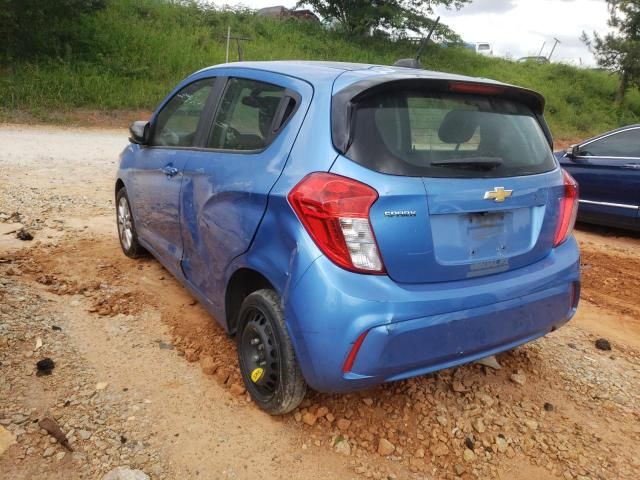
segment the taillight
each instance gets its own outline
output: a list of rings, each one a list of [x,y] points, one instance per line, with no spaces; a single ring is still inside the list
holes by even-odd
[[[323,253],[339,266],[348,270],[362,273],[381,274],[385,272],[369,219],[369,209],[378,198],[378,193],[371,187],[352,179],[333,174],[319,172],[310,174],[292,189],[288,196],[289,201],[303,225]]]
[[[578,208],[578,185],[574,178],[563,168],[564,190],[564,194],[559,201],[559,219],[554,239],[554,248],[566,241],[571,234],[575,224]]]

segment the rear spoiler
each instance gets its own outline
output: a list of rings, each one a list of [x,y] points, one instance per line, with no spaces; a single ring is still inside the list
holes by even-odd
[[[545,100],[542,95],[532,90],[496,82],[461,79],[424,78],[411,74],[389,74],[363,80],[354,83],[333,95],[332,102],[332,137],[334,146],[340,153],[345,154],[351,145],[353,113],[358,102],[368,97],[381,94],[387,91],[401,89],[413,90],[418,89],[427,89],[433,92],[446,92],[489,95],[495,95],[527,105],[535,114],[549,144],[553,150],[553,140],[549,129],[543,116]]]

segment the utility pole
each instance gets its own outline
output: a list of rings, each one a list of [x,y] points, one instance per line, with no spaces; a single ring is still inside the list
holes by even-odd
[[[243,53],[241,41],[249,41],[252,39],[249,37],[235,35],[231,36],[231,29],[229,26],[225,37],[226,39],[226,63],[230,62],[229,61],[230,45],[231,40],[235,40],[237,45],[238,61],[243,61]]]
[[[554,41],[555,41],[554,45],[548,57],[549,63],[551,60],[551,58],[557,46],[557,45],[561,43],[561,41],[554,37]]]
[[[546,45],[546,41],[543,41],[543,43],[538,55],[538,57],[542,56],[542,52],[544,48]]]

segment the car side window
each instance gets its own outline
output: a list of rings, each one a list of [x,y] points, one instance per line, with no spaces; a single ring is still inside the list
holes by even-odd
[[[285,89],[279,86],[254,80],[238,78],[230,78],[228,82],[215,118],[213,128],[207,144],[209,148],[226,150],[245,151],[260,150],[266,147],[270,141],[274,130],[274,121],[280,110],[281,101],[285,94]],[[281,124],[287,119],[283,119]]]
[[[640,158],[640,129],[631,129],[611,135],[601,139],[592,142],[580,147],[579,152],[579,156],[598,156],[603,157]]]
[[[152,138],[150,144],[154,146],[183,147],[193,146],[201,115],[205,107],[215,81],[215,78],[207,78],[190,84],[183,88],[169,101],[157,115]]]

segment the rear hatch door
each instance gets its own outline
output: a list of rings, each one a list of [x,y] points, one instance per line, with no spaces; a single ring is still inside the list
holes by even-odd
[[[564,191],[562,176],[545,135],[546,124],[535,110],[535,98],[519,97],[502,90],[480,90],[450,91],[446,85],[427,83],[422,86],[397,84],[383,91],[361,96],[353,105],[349,148],[334,164],[332,171],[367,183],[378,191],[380,197],[371,208],[370,219],[387,273],[397,282],[410,283],[439,282],[481,277],[520,268],[543,259],[551,252],[558,219],[559,201]]]
[[[556,196],[552,186],[557,175],[542,175],[502,179],[473,179],[463,180],[423,179],[426,188],[433,255],[433,263],[427,277],[418,273],[414,276],[398,277],[398,281],[413,281],[441,279],[442,281],[476,277],[518,268],[537,261],[545,257],[551,250],[556,226],[554,205],[562,190],[561,183]]]

